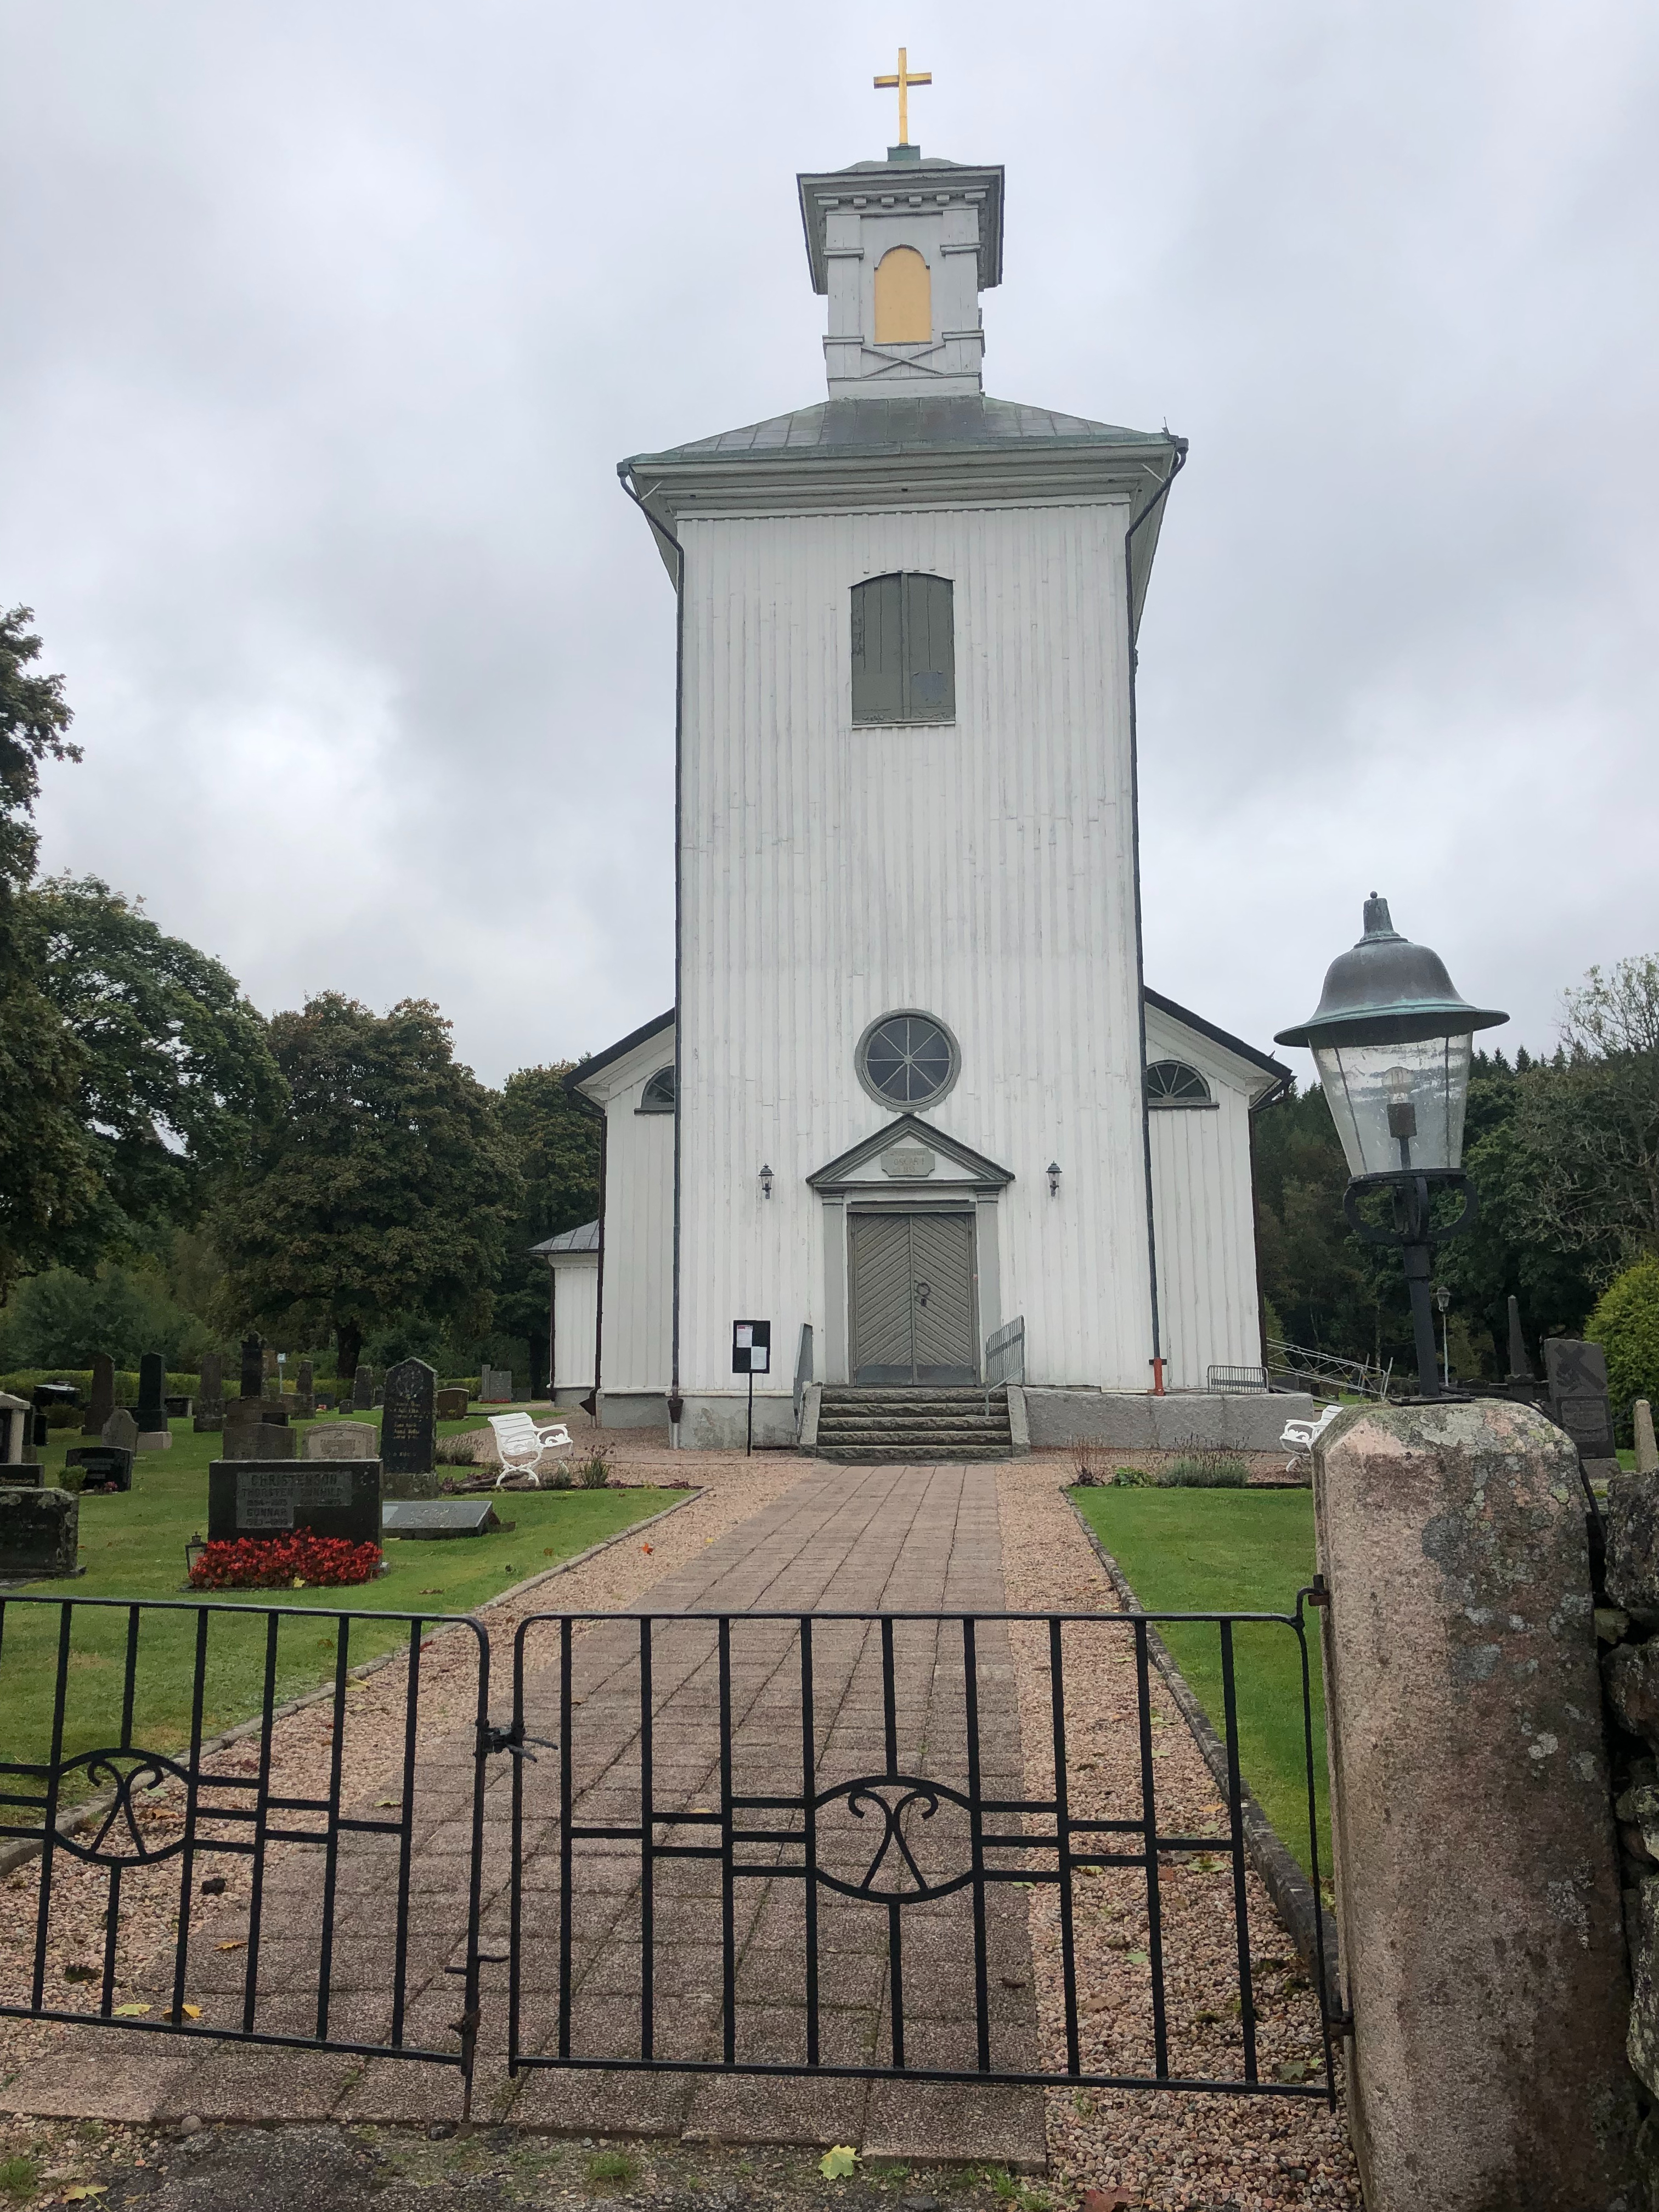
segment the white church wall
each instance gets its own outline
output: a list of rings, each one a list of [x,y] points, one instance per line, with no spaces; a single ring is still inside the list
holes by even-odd
[[[673,1231],[673,1115],[637,1110],[651,1075],[673,1061],[673,1034],[665,1030],[647,1040],[585,1086],[603,1104],[607,1118],[601,1375],[601,1420],[605,1425],[655,1425],[665,1419],[663,1401],[671,1376]]]
[[[959,1081],[923,1118],[1014,1172],[999,1206],[1000,1314],[1025,1316],[1030,1379],[1146,1389],[1151,1345],[1136,1004],[1122,546],[1127,501],[683,521],[687,558],[682,811],[682,1382],[686,1392],[730,1393],[729,1321],[740,1314],[771,1319],[779,1366],[792,1365],[799,1322],[824,1322],[823,1209],[804,1179],[882,1120],[854,1073],[854,1050],[866,1024],[892,1009],[918,1007],[948,1023],[962,1047]],[[952,726],[854,728],[850,722],[850,588],[860,580],[902,568],[953,579],[957,720]],[[1049,1160],[1062,1165],[1060,1194],[1048,1191]],[[774,1197],[760,1194],[762,1163],[774,1170]]]
[[[1210,1365],[1257,1365],[1261,1358],[1249,1157],[1249,1097],[1265,1079],[1204,1039],[1148,1008],[1147,1059],[1174,1058],[1195,1067],[1210,1085],[1212,1108],[1159,1109],[1150,1113],[1159,1309],[1169,1389],[1203,1389]]]
[[[555,1261],[551,1269],[554,1343],[554,1395],[562,1403],[578,1400],[591,1390],[594,1382],[599,1264],[597,1253]]]

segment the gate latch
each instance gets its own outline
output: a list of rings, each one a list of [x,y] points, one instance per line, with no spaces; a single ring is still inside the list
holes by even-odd
[[[544,1748],[557,1748],[556,1742],[550,1740],[516,1736],[512,1727],[485,1723],[480,1729],[481,1746],[486,1754],[498,1754],[504,1752],[536,1764],[536,1753],[526,1747],[532,1743]]]

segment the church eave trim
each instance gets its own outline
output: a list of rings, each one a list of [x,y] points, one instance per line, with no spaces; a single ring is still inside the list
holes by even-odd
[[[1270,1054],[1265,1053],[1149,987],[1143,987],[1143,995],[1146,1005],[1195,1035],[1204,1038],[1270,1077],[1275,1085],[1292,1079],[1293,1071]]]
[[[920,1180],[911,1188],[937,1199],[949,1192],[966,1194],[974,1188],[1000,1191],[1015,1181],[1014,1173],[913,1114],[899,1115],[805,1178],[809,1187],[826,1195],[835,1194],[860,1170],[893,1146],[908,1140],[923,1146],[965,1171],[974,1182],[947,1186],[928,1184]],[[854,1189],[868,1189],[870,1186],[853,1185]]]
[[[672,1028],[676,1012],[673,1009],[644,1024],[605,1050],[579,1063],[562,1079],[562,1087],[573,1094],[586,1096],[586,1087],[589,1080],[651,1039]]]

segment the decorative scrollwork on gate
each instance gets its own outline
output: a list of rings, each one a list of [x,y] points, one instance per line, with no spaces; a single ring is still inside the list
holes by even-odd
[[[112,1799],[101,1822],[89,1837],[60,1830],[55,1845],[88,1863],[109,1868],[158,1863],[185,1849],[182,1832],[153,1846],[141,1826],[135,1793],[159,1790],[170,1781],[188,1784],[188,1771],[167,1755],[142,1750],[106,1748],[84,1753],[61,1765],[58,1770],[60,1793],[64,1778],[82,1771],[92,1795],[108,1790]]]
[[[943,1802],[971,1813],[970,1801],[963,1794],[939,1783],[910,1776],[864,1777],[822,1793],[815,1802],[820,1814],[840,1801],[857,1821],[878,1814],[883,1824],[872,1856],[861,1879],[851,1882],[828,1870],[820,1856],[813,1869],[818,1881],[842,1894],[866,1901],[903,1905],[931,1900],[953,1893],[974,1878],[971,1866],[941,1879],[927,1875],[918,1863],[904,1829],[905,1815],[914,1813],[923,1822],[932,1822]]]

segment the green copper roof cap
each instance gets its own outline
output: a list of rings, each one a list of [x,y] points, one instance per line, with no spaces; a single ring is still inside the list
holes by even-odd
[[[1402,1043],[1486,1029],[1507,1022],[1506,1012],[1472,1006],[1459,996],[1439,956],[1429,948],[1413,944],[1394,929],[1387,900],[1372,892],[1364,908],[1364,934],[1353,948],[1340,956],[1328,968],[1318,1009],[1304,1024],[1277,1034],[1275,1041],[1283,1045]]]

